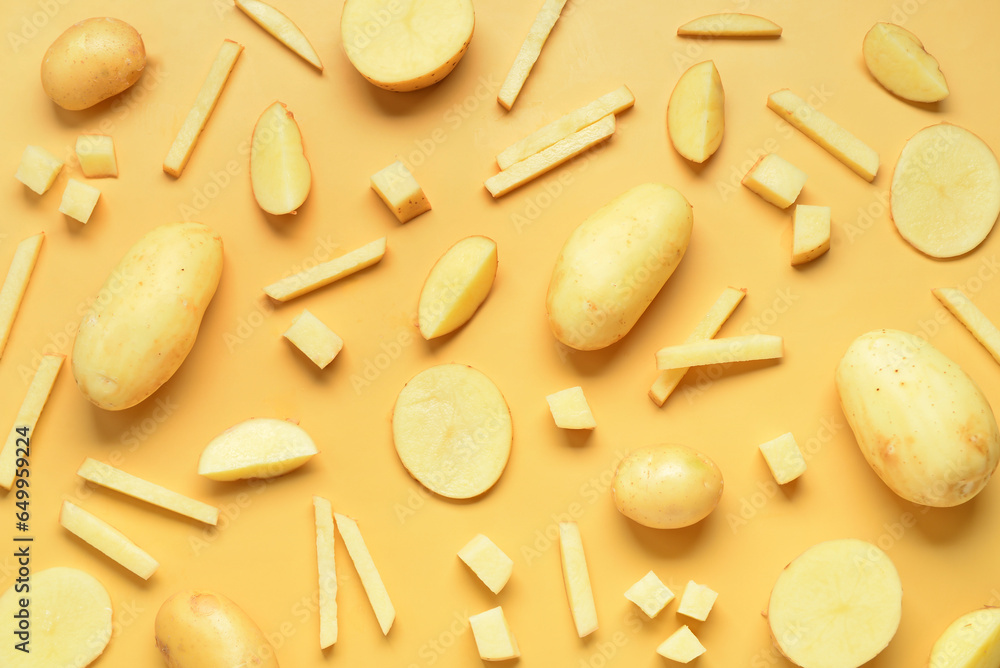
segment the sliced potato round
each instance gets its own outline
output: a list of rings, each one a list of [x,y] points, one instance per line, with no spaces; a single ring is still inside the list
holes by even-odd
[[[419,298],[418,315],[419,330],[426,340],[452,332],[470,319],[489,293],[497,271],[497,244],[487,237],[475,235],[462,239],[449,248],[434,265],[425,281]]]
[[[873,544],[855,539],[840,539],[820,543],[808,549],[786,566],[777,579],[771,593],[767,616],[773,640],[781,652],[791,661],[802,668],[857,668],[879,654],[895,635],[901,616],[902,586],[896,569],[886,553]]]
[[[892,218],[901,236],[918,250],[932,257],[949,258],[969,252],[981,243],[991,231],[1000,213],[1000,166],[990,147],[974,134],[956,125],[944,123],[922,129],[906,143],[896,164],[892,180],[890,206]]]
[[[942,634],[935,643],[931,651],[929,668],[990,668],[1000,665],[1000,608],[986,607],[963,615],[953,622]]]
[[[353,66],[373,84],[391,91],[412,91],[429,86],[439,81],[452,71],[464,54],[472,37],[474,26],[474,10],[471,0],[346,0],[342,11],[341,32],[344,49]]]
[[[874,25],[865,36],[862,49],[866,65],[871,73],[880,84],[894,94],[907,100],[918,102],[936,102],[948,96],[949,89],[936,59],[925,50],[922,43],[914,34],[899,26],[891,23],[879,22]]]
[[[273,478],[289,472],[301,466],[318,453],[315,443],[303,429],[293,422],[271,418],[252,418],[230,428],[212,440],[203,450],[199,464],[198,473],[213,480],[224,481],[251,478]]]
[[[61,668],[84,668],[103,653],[112,635],[112,603],[108,592],[96,578],[81,570],[64,567],[54,567],[31,574],[30,593],[16,592],[13,584],[0,598],[0,616],[6,629],[4,641],[0,645],[0,666],[7,668],[37,668],[41,666],[57,666]],[[28,626],[26,638],[17,636],[22,617],[17,616],[24,609],[31,616],[25,622]],[[29,638],[29,653],[18,650],[15,645]],[[30,608],[22,608],[19,603],[27,597]]]
[[[493,486],[503,472],[509,457],[512,438],[512,427],[509,409],[503,396],[494,383],[480,371],[462,364],[445,364],[428,368],[411,379],[401,391],[395,404],[392,419],[393,437],[396,450],[404,466],[412,476],[430,490],[444,497],[462,499],[478,496]]]

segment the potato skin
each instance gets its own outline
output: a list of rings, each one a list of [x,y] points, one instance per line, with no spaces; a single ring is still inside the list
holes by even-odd
[[[91,307],[84,315],[75,340],[72,358],[74,375],[81,392],[97,406],[109,410],[121,410],[136,405],[151,394],[173,375],[193,346],[205,311],[217,288],[223,263],[222,238],[202,223],[171,223],[155,228],[136,243],[111,273]]]
[[[695,449],[683,445],[664,444],[638,448],[629,453],[619,464],[612,483],[612,495],[619,511],[627,517],[645,526],[658,529],[682,528],[694,524],[709,515],[719,502],[724,486],[722,474],[715,462]]]
[[[950,507],[966,502],[984,489],[1000,461],[1000,435],[993,412],[985,396],[959,366],[921,338],[896,330],[876,330],[859,336],[850,346],[839,363],[836,373],[836,383],[843,410],[863,454],[875,472],[896,494],[913,503],[938,507]]]
[[[555,264],[548,289],[546,304],[550,328],[559,341],[577,350],[597,350],[615,343],[628,333],[674,271],[682,258],[689,242],[693,221],[691,206],[679,192],[670,186],[652,183],[634,187],[597,211],[575,229],[564,245]]]
[[[169,668],[207,668],[243,666],[257,668],[278,668],[275,651],[256,624],[240,607],[224,596],[209,591],[181,591],[166,600],[157,613],[154,624],[156,644]]]

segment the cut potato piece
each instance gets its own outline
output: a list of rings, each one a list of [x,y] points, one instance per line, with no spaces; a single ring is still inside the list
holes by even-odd
[[[908,140],[897,161],[892,179],[890,205],[891,216],[900,235],[918,250],[932,257],[947,258],[962,255],[977,247],[991,231],[1000,213],[1000,167],[992,150],[977,136],[961,127],[945,123],[924,128]]]
[[[22,240],[17,247],[0,291],[0,358],[2,356],[18,311],[42,245],[45,236],[43,232]]]
[[[679,27],[676,35],[683,36],[734,37],[777,37],[781,35],[782,28],[770,20],[754,15],[739,13],[721,13],[705,16],[695,19]]]
[[[395,616],[395,611],[380,575],[373,561],[355,520],[339,513],[335,513],[336,524],[348,550],[349,555],[361,580],[383,634],[387,635],[393,623]]]
[[[163,171],[175,177],[179,177],[183,171],[203,130],[217,103],[232,70],[243,49],[242,45],[227,39],[223,43],[199,92],[194,103],[173,142],[163,163]]]
[[[502,196],[560,165],[579,154],[610,137],[615,132],[615,115],[609,114],[595,123],[569,135],[543,150],[507,168],[486,180],[484,185],[495,199]]]
[[[1000,364],[1000,331],[961,290],[952,288],[938,288],[931,291],[934,295],[973,335],[990,353],[996,361]]]
[[[830,207],[806,205],[796,205],[793,215],[793,238],[791,264],[796,265],[806,263],[815,259],[828,251],[830,246],[831,228]]]
[[[773,476],[778,484],[785,484],[801,476],[806,471],[806,462],[793,435],[789,432],[758,446]]]
[[[596,428],[596,423],[581,387],[577,386],[548,395],[546,399],[557,427],[564,429],[580,429],[591,430]]]
[[[106,522],[69,501],[64,501],[61,509],[59,521],[63,527],[113,560],[145,580],[152,576],[158,568],[158,562],[123,534]]]
[[[337,604],[336,600],[337,588],[335,553],[335,531],[332,506],[329,500],[318,496],[313,496],[315,518],[318,573],[320,640],[320,648],[325,649],[336,643],[338,635]]]
[[[717,592],[705,585],[699,584],[693,581],[688,581],[678,606],[677,613],[701,621],[705,621],[712,609],[718,596]]]
[[[497,163],[501,170],[505,170],[511,166],[545,149],[579,130],[591,125],[608,115],[615,115],[633,106],[635,99],[628,87],[623,86],[559,118],[510,146],[497,155]]]
[[[485,661],[499,661],[517,658],[521,655],[516,640],[509,627],[501,607],[499,606],[479,614],[470,616],[469,621],[480,656]]]
[[[794,203],[801,191],[807,179],[807,175],[801,170],[776,154],[768,154],[761,157],[752,167],[742,180],[742,184],[766,201],[783,209]]]
[[[706,649],[687,625],[683,625],[662,643],[657,648],[657,653],[666,658],[676,662],[686,664],[705,653]]]
[[[302,352],[321,369],[325,368],[339,353],[343,347],[343,339],[305,308],[293,321],[289,328],[282,335]]]
[[[85,134],[78,137],[75,146],[75,150],[83,175],[90,178],[118,177],[118,172],[114,142],[112,136],[93,134]]]
[[[235,0],[235,5],[270,34],[295,53],[321,71],[323,66],[319,57],[311,44],[296,24],[284,14],[273,7],[259,0]]]
[[[471,0],[348,0],[344,3],[341,20],[341,33],[343,46],[352,65],[372,84],[391,91],[412,91],[432,85],[450,73],[465,53],[473,34],[475,19]]]
[[[992,668],[1000,665],[1000,608],[988,607],[965,614],[953,622],[942,634],[935,643],[931,651],[929,668]]]
[[[598,623],[592,588],[578,524],[574,522],[559,522],[559,530],[562,568],[565,586],[572,615],[579,637],[583,638],[597,630]]]
[[[251,418],[230,428],[212,440],[203,450],[199,463],[198,473],[213,480],[228,481],[250,478],[271,478],[283,475],[301,466],[318,453],[315,443],[303,429],[293,422],[271,418]]]
[[[398,160],[371,176],[370,183],[372,188],[401,223],[407,222],[432,208],[423,190],[406,166]]]
[[[404,466],[413,477],[430,490],[444,497],[462,499],[478,496],[492,487],[503,472],[510,454],[512,431],[510,412],[503,396],[494,383],[480,371],[462,364],[445,364],[428,368],[414,376],[400,392],[394,407],[392,419],[393,438],[396,450]]]
[[[497,270],[497,247],[493,240],[483,236],[471,236],[457,242],[442,255],[428,274],[420,294],[418,310],[418,325],[422,336],[428,340],[452,332],[467,322],[486,298],[492,286]]]
[[[62,168],[64,163],[42,147],[29,145],[24,150],[17,170],[14,177],[37,194],[42,195],[51,187]]]
[[[67,182],[59,208],[60,212],[82,223],[87,223],[99,199],[101,193],[99,189],[71,178]]]
[[[624,593],[625,598],[637,605],[650,619],[655,618],[675,597],[674,593],[659,579],[652,570],[645,575]]]
[[[780,336],[757,334],[717,339],[710,339],[661,348],[656,354],[657,368],[661,370],[713,364],[773,359],[783,357],[783,340]]]
[[[512,573],[513,561],[486,536],[479,534],[459,550],[458,556],[494,594],[499,593],[507,583]]]
[[[880,653],[896,633],[901,615],[902,588],[898,573],[889,557],[875,545],[857,539],[840,539],[820,543],[810,548],[786,566],[777,579],[771,593],[766,614],[774,643],[785,656],[801,668],[857,668]]]
[[[259,118],[254,128],[251,145],[250,172],[252,190],[257,203],[264,211],[273,215],[293,214],[303,204],[311,189],[311,171],[309,162],[304,153],[301,133],[292,113],[280,102],[275,102],[266,109]]]
[[[0,615],[8,629],[6,639],[0,645],[0,664],[6,668],[85,668],[101,655],[111,639],[113,627],[112,601],[107,591],[99,581],[84,571],[65,567],[56,567],[33,572],[30,578],[30,599],[23,585],[11,585],[0,598]],[[30,614],[30,630],[16,630],[19,619]]]
[[[13,425],[7,435],[3,448],[0,452],[0,487],[10,489],[13,484],[17,468],[18,450],[29,450],[30,440],[34,438],[34,429],[50,393],[56,377],[65,359],[65,355],[44,355],[19,409]]]
[[[782,89],[771,94],[768,99],[768,107],[789,123],[869,182],[873,181],[879,166],[879,157],[876,151],[838,124],[811,106],[799,96],[787,89]]]
[[[936,59],[925,50],[921,41],[909,31],[893,23],[877,22],[864,37],[862,50],[866,65],[876,80],[889,91],[904,99],[917,102],[936,102],[948,97],[949,89]]]
[[[278,301],[284,302],[329,284],[375,264],[383,258],[386,250],[386,238],[383,237],[331,260],[284,278],[264,288],[265,294]]]
[[[674,88],[667,107],[667,125],[669,137],[675,149],[683,158],[698,163],[704,162],[717,150],[722,141],[725,123],[724,112],[724,91],[719,73],[713,61],[709,60],[694,65],[683,73]]]
[[[511,109],[533,66],[539,55],[567,0],[546,0],[535,19],[502,85],[497,100],[507,110]]]

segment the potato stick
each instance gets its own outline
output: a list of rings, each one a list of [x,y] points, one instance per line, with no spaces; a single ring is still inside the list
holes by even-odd
[[[145,580],[149,579],[158,568],[159,564],[155,559],[139,547],[122,533],[103,520],[77,506],[69,501],[64,501],[60,515],[60,524],[69,531],[107,556]]]
[[[321,650],[336,644],[338,633],[337,608],[336,598],[337,587],[334,544],[335,534],[332,506],[329,500],[318,496],[313,496],[315,518],[318,573],[319,602],[320,644]]]
[[[274,299],[283,302],[302,295],[345,277],[379,262],[383,258],[386,248],[386,238],[382,237],[359,248],[326,262],[280,280],[264,288],[265,293]]]
[[[661,348],[656,354],[657,368],[662,370],[721,363],[740,362],[780,358],[783,354],[783,340],[780,336],[764,335],[749,335],[736,337],[717,339],[710,339]]]
[[[254,21],[290,50],[322,72],[323,68],[322,63],[314,48],[303,33],[291,19],[275,8],[259,0],[235,0],[235,5]]]
[[[574,623],[579,637],[583,638],[597,630],[598,624],[593,592],[579,528],[577,522],[559,522],[559,529],[561,558],[564,582]]]
[[[393,623],[395,616],[395,611],[380,575],[373,561],[356,522],[351,518],[338,513],[334,513],[337,527],[347,547],[349,555],[358,573],[383,633],[387,635]]]
[[[17,441],[21,439],[30,442],[33,432],[65,357],[64,355],[44,355],[30,385],[3,447],[0,451],[0,487],[10,490],[15,477],[18,445]],[[24,449],[28,450],[27,444]]]
[[[691,343],[701,340],[710,339],[715,336],[746,294],[746,289],[736,289],[727,287],[684,342]],[[658,406],[662,406],[687,372],[688,367],[683,367],[661,371],[649,391],[649,396]]]
[[[937,288],[932,290],[933,294],[973,335],[989,352],[998,363],[1000,363],[1000,331],[961,290],[952,288]]]
[[[495,199],[524,184],[560,165],[575,156],[610,137],[615,132],[615,118],[613,114],[609,114],[595,123],[566,137],[551,146],[500,172],[486,180],[485,185]]]
[[[505,109],[510,110],[527,78],[560,14],[567,0],[545,0],[545,3],[537,15],[501,87],[497,100]]]
[[[23,240],[18,244],[9,269],[0,292],[0,358],[2,356],[21,302],[39,253],[44,237],[44,233],[39,233]]]

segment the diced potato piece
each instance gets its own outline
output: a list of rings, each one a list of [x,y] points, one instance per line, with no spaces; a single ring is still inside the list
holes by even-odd
[[[119,531],[99,518],[68,501],[64,501],[60,515],[60,524],[69,531],[143,579],[148,580],[158,568],[158,562]]]
[[[623,596],[639,607],[649,618],[655,618],[675,597],[674,593],[659,579],[653,571],[649,572],[627,590]]]
[[[768,202],[783,209],[791,205],[798,197],[807,179],[807,175],[801,170],[776,154],[767,154],[758,160],[742,180],[742,184]]]
[[[567,0],[546,0],[536,17],[501,87],[497,100],[505,109],[510,110],[540,53]]]
[[[29,145],[25,149],[14,177],[39,195],[43,194],[52,186],[64,163],[43,148],[37,146]]]
[[[912,33],[900,26],[891,23],[877,22],[864,37],[862,51],[866,65],[871,73],[880,84],[895,95],[911,101],[928,103],[940,101],[948,96],[949,89],[936,59],[926,51],[921,41]]]
[[[386,238],[383,237],[336,258],[282,279],[264,288],[265,293],[273,299],[283,302],[302,295],[329,284],[379,262],[384,256],[386,249]]]
[[[325,368],[337,355],[343,349],[343,340],[320,320],[305,308],[293,321],[289,328],[282,335],[301,351],[321,369]]]
[[[44,238],[44,233],[39,233],[21,241],[17,247],[0,291],[0,357],[3,354],[16,316],[35,264]]]
[[[952,288],[936,288],[931,291],[934,295],[973,335],[990,353],[996,361],[1000,364],[1000,331],[961,290]]]
[[[706,649],[685,624],[664,641],[657,649],[657,653],[666,658],[679,663],[688,663],[704,653]]]
[[[793,435],[789,432],[767,442],[760,444],[759,448],[776,482],[780,484],[785,484],[801,476],[806,471],[806,462]]]
[[[347,547],[349,555],[361,580],[383,634],[387,635],[393,623],[395,616],[395,611],[380,575],[373,561],[355,520],[339,513],[335,513],[336,524]]]
[[[245,13],[254,21],[292,51],[321,71],[323,66],[314,48],[296,24],[284,14],[270,5],[258,0],[235,0],[235,5]]]
[[[677,31],[678,36],[738,37],[777,37],[781,35],[782,28],[770,20],[754,15],[739,13],[720,13],[700,17],[680,26]]]
[[[783,356],[783,339],[779,336],[759,334],[717,339],[710,339],[661,348],[656,354],[657,368],[661,370],[722,363],[740,362],[779,358]]]
[[[687,583],[678,606],[677,613],[701,621],[705,621],[712,609],[718,596],[717,592],[705,585],[699,584],[692,580]]]
[[[251,478],[271,478],[283,475],[301,466],[319,452],[309,434],[297,424],[290,421],[271,418],[251,418],[228,429],[214,439],[204,448],[199,461],[198,473],[212,480],[227,481]]]
[[[481,659],[488,661],[498,661],[512,659],[519,657],[520,653],[516,640],[509,627],[501,607],[499,606],[479,614],[470,616],[469,621]]]
[[[86,134],[78,136],[75,147],[75,151],[84,175],[89,178],[118,177],[118,172],[114,142],[112,136],[96,134]]]
[[[493,240],[479,235],[473,235],[457,242],[442,255],[431,269],[421,290],[418,308],[418,325],[421,335],[428,340],[455,331],[471,318],[490,292],[497,270],[497,246]]]
[[[988,607],[965,614],[958,618],[943,632],[932,648],[928,668],[990,668],[1000,665],[1000,608]]]
[[[513,561],[485,535],[479,534],[472,539],[457,552],[458,556],[494,594],[499,593],[507,583],[512,573]]]
[[[667,108],[667,125],[669,138],[677,153],[686,159],[701,164],[715,153],[723,138],[725,124],[724,103],[725,98],[721,78],[713,61],[709,60],[694,65],[683,73],[673,89]]]
[[[791,264],[796,265],[808,262],[827,252],[830,246],[831,226],[830,207],[806,205],[796,205],[793,215],[793,243]]]
[[[371,187],[396,217],[400,223],[405,223],[432,208],[424,192],[409,170],[401,161],[397,160],[375,174],[371,178]]]
[[[583,638],[597,630],[598,623],[592,588],[578,523],[574,522],[559,522],[559,530],[562,566],[565,585],[572,615],[579,637]]]
[[[320,648],[325,649],[336,642],[338,635],[337,604],[336,600],[337,586],[335,556],[335,529],[331,502],[323,497],[313,496],[314,511],[315,515],[319,602],[320,634]]]
[[[16,473],[17,450],[22,446],[18,445],[18,440],[23,439],[29,441],[34,438],[34,431],[37,421],[50,393],[56,377],[65,359],[64,354],[43,356],[16,416],[14,423],[8,433],[3,448],[0,452],[0,487],[11,489]]]
[[[546,399],[557,427],[565,429],[583,429],[590,430],[595,428],[596,424],[588,403],[580,386],[576,386],[548,395]]]
[[[87,224],[100,196],[100,190],[94,187],[73,179],[69,179],[65,188],[59,210],[62,213],[73,218],[82,223]]]

